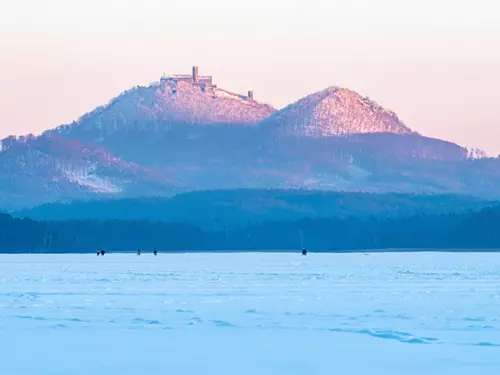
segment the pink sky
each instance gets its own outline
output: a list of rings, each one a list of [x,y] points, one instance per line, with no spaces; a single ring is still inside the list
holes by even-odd
[[[500,118],[498,105],[500,81],[500,5],[498,0],[421,0],[413,2],[401,0],[285,0],[254,0],[250,1],[220,0],[143,0],[139,2],[128,0],[18,0],[1,6],[0,22],[0,135],[35,133],[73,120],[132,86],[143,85],[159,79],[162,73],[189,73],[192,65],[199,65],[201,74],[211,74],[221,87],[241,92],[253,89],[257,99],[279,108],[308,94],[332,85],[350,88],[395,111],[407,125],[425,135],[451,140],[465,146],[482,148],[492,155],[500,154]]]

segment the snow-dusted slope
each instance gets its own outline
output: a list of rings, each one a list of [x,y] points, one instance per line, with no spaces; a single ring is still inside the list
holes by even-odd
[[[160,173],[146,169],[136,164],[122,161],[105,150],[93,144],[87,144],[53,135],[45,135],[40,137],[34,137],[10,138],[2,141],[3,149],[0,153],[0,202],[5,206],[24,206],[57,200],[90,197],[104,194],[109,195],[126,195],[133,192],[137,194],[154,191],[167,193],[173,188],[173,183],[165,176]]]
[[[265,124],[271,124],[277,127],[283,135],[307,136],[316,137],[331,136],[360,133],[378,133],[383,132],[401,134],[407,134],[413,132],[407,126],[402,123],[394,112],[385,109],[369,99],[353,91],[335,87],[331,87],[307,96],[279,111],[265,120]]]
[[[245,100],[243,96],[231,95],[225,90],[213,89],[204,90],[200,87],[191,83],[172,79],[163,79],[159,82],[154,83],[147,87],[137,87],[127,91],[112,100],[109,104],[84,115],[77,121],[69,125],[64,125],[48,132],[75,138],[83,138],[87,141],[100,143],[117,133],[124,134],[128,133],[147,132],[151,134],[164,134],[169,131],[172,125],[254,125],[277,111],[270,106],[253,100]]]

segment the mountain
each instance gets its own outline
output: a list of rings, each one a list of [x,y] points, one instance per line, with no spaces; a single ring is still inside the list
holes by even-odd
[[[401,122],[395,113],[380,106],[370,99],[350,90],[336,87],[331,87],[307,96],[268,117],[263,124],[271,124],[279,128],[284,136],[298,136],[319,137],[363,133],[384,133],[407,134],[412,133],[411,129]]]
[[[49,130],[38,137],[10,137],[0,142],[0,208],[8,209],[31,206],[59,200],[88,199],[107,197],[171,196],[177,193],[195,190],[255,188],[299,188],[380,193],[420,193],[424,192],[466,194],[495,198],[499,196],[497,187],[500,182],[500,159],[472,159],[466,149],[450,142],[425,137],[411,130],[393,112],[350,90],[331,87],[301,99],[279,111],[255,100],[252,90],[244,96],[218,87],[210,76],[199,76],[196,67],[191,75],[166,76],[146,87],[136,87],[121,94],[106,105],[89,112],[73,123]]]

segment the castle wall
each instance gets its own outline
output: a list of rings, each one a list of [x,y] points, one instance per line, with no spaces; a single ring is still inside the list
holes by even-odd
[[[212,76],[200,76],[199,75],[198,80],[199,83],[203,83],[209,86],[212,86],[213,84]]]
[[[193,66],[191,75],[184,74],[180,74],[174,75],[170,77],[162,77],[161,81],[171,79],[176,81],[187,82],[193,84],[197,86],[204,92],[215,94],[215,89],[217,89],[217,85],[213,84],[213,80],[212,76],[198,76],[198,66]],[[248,91],[248,95],[246,96],[231,92],[227,91],[228,90],[218,89],[230,95],[241,98],[241,99],[250,101],[254,100],[254,95],[252,90]]]

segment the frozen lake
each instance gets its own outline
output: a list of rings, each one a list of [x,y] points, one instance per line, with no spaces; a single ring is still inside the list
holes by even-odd
[[[339,254],[309,254],[306,258],[298,254],[247,253],[239,254],[145,254],[138,258],[135,254],[79,255],[0,255],[0,375],[44,374],[141,375],[166,374],[308,374],[419,374],[500,374],[500,254],[419,253]]]

